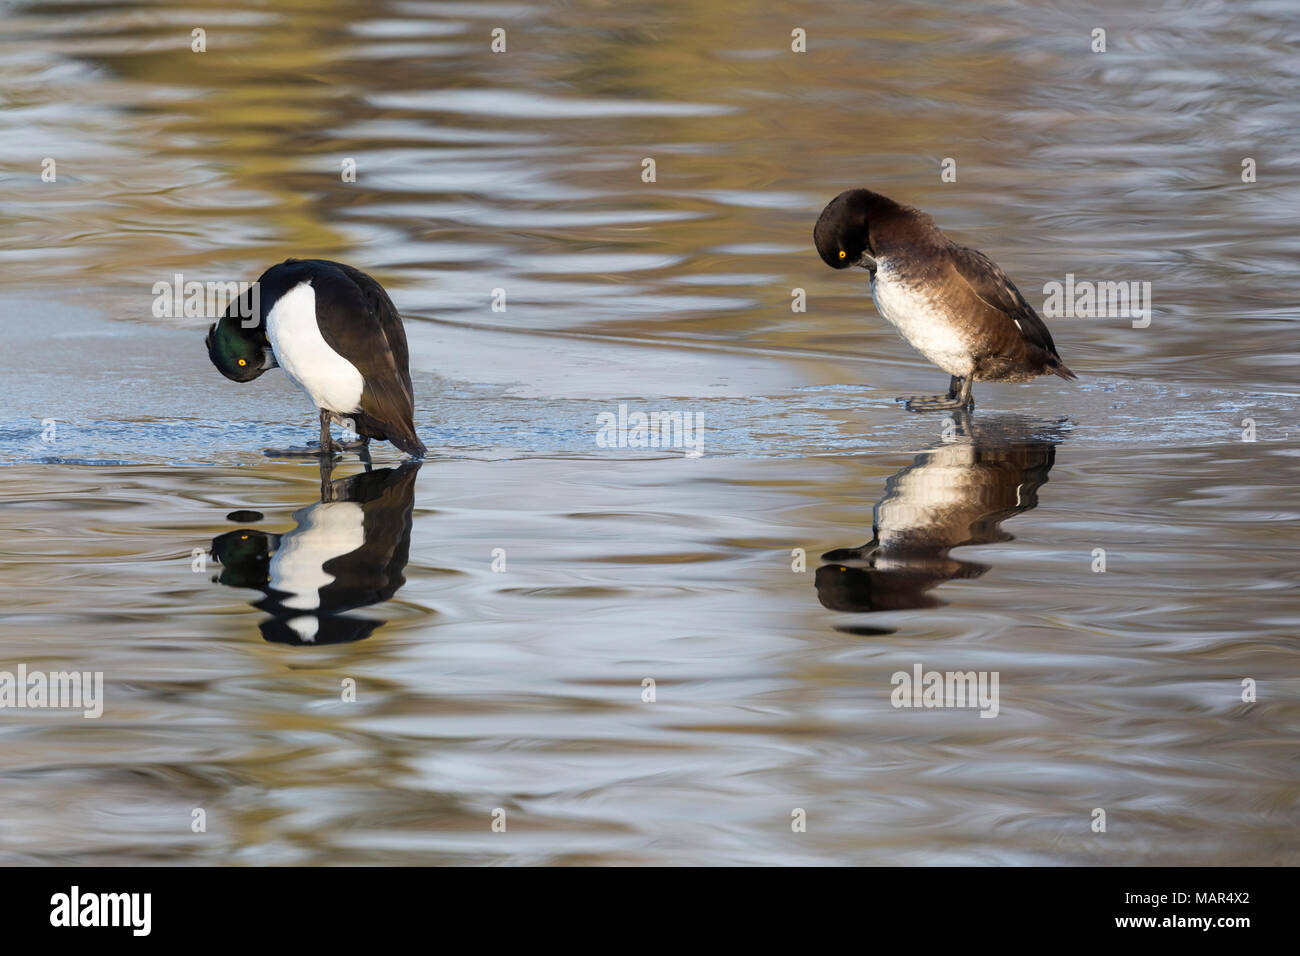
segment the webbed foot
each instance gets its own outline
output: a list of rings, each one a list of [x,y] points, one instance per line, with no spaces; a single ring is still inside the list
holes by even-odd
[[[913,412],[964,409],[974,408],[974,402],[971,392],[973,383],[970,376],[962,377],[955,375],[951,377],[949,390],[946,395],[899,397],[897,401],[904,403],[905,409]]]

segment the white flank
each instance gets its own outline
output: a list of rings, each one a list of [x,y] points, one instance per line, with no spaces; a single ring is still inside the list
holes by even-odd
[[[266,332],[277,362],[290,377],[312,400],[316,407],[343,414],[359,411],[364,382],[361,373],[347,360],[332,349],[322,336],[317,322],[314,290],[309,282],[303,282],[281,296],[267,315]]]
[[[284,607],[301,610],[314,610],[320,607],[320,589],[334,581],[334,576],[323,570],[323,563],[356,550],[365,544],[362,507],[354,502],[330,502],[316,504],[294,515],[299,526],[282,537],[270,563],[270,587],[290,595],[282,600]]]
[[[320,619],[312,615],[302,615],[288,621],[288,626],[296,632],[303,643],[314,643],[315,637],[319,630],[320,624]]]
[[[962,336],[947,322],[941,303],[911,287],[897,281],[889,269],[887,260],[881,259],[871,287],[873,300],[879,313],[894,326],[913,347],[938,367],[952,375],[964,376],[971,371],[971,353]]]

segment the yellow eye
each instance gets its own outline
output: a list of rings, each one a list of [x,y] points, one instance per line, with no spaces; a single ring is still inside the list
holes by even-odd
[[[839,258],[842,259],[846,258],[847,253],[843,250],[839,250]]]
[[[241,358],[239,359],[238,360],[238,365],[242,367],[246,365],[247,363],[245,359]],[[843,255],[843,253],[840,254]]]

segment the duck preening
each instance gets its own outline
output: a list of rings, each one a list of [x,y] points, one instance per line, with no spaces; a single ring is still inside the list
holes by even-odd
[[[821,258],[835,270],[858,266],[870,272],[872,297],[878,312],[920,353],[951,376],[949,390],[944,396],[918,396],[905,400],[908,411],[973,408],[972,385],[974,381],[1024,382],[1049,373],[1071,380],[1078,377],[1062,362],[1046,325],[1003,271],[986,255],[948,240],[928,214],[866,189],[845,190],[825,207],[814,229],[814,241]]]
[[[208,330],[206,343],[212,363],[231,381],[246,382],[279,365],[310,398],[320,412],[320,455],[329,455],[346,448],[366,449],[371,438],[388,441],[414,458],[421,458],[427,450],[415,432],[408,347],[401,319],[385,290],[374,278],[346,264],[319,259],[289,259],[266,270],[253,287],[232,303],[223,317]],[[361,439],[353,445],[342,445],[331,440],[329,426],[332,421],[350,427]]]

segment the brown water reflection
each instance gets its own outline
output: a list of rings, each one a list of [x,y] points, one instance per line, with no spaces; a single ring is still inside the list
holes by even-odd
[[[872,541],[859,547],[836,549],[821,555],[826,564],[817,569],[815,579],[819,600],[828,610],[866,612],[932,607],[942,603],[928,592],[949,579],[980,577],[990,565],[951,557],[951,550],[959,546],[992,544],[1014,539],[1000,528],[1003,521],[1038,505],[1038,489],[1047,481],[1060,437],[1042,438],[1058,426],[997,418],[988,427],[966,413],[948,421],[943,444],[916,457],[915,462],[886,481],[884,498],[875,506]]]

